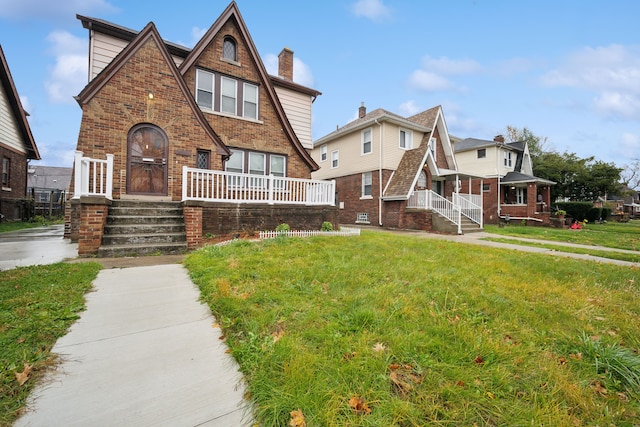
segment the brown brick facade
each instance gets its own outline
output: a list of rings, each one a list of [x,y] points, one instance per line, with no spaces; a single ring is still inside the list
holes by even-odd
[[[10,166],[9,177],[9,181],[0,188],[0,213],[4,216],[5,220],[20,220],[29,218],[25,202],[27,187],[27,171],[28,163],[26,156],[4,147],[0,144],[0,162],[5,158],[9,160]],[[0,163],[0,173],[2,173],[2,163]]]

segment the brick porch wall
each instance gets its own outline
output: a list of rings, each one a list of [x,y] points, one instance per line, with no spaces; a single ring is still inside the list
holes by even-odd
[[[108,209],[111,202],[105,198],[97,197],[82,197],[78,205],[79,209],[79,221],[78,246],[78,255],[83,256],[94,255],[98,250],[101,244],[108,213]]]

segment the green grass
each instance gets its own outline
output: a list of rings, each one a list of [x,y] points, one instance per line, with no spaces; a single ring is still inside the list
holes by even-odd
[[[640,404],[632,397],[638,393],[638,384],[622,382],[585,350],[583,336],[596,337],[603,347],[621,351],[608,359],[611,366],[622,365],[637,373],[637,352],[640,347],[640,272],[636,269],[499,249],[473,247],[451,242],[364,231],[360,237],[283,239],[254,243],[240,241],[224,246],[210,246],[189,255],[184,263],[219,322],[231,352],[242,368],[260,426],[289,426],[292,411],[301,410],[308,426],[440,426],[539,425],[568,426],[599,425],[634,426],[640,418]]]
[[[62,337],[84,308],[84,295],[91,287],[91,283],[100,269],[100,265],[96,263],[82,263],[72,264],[59,263],[50,265],[31,267],[23,267],[0,272],[0,426],[10,426],[24,406],[28,395],[40,377],[55,360],[51,350],[57,338]],[[21,386],[16,375],[27,373],[26,382]]]
[[[601,224],[594,224],[588,223],[581,230],[562,229],[538,226],[532,226],[508,225],[502,228],[494,225],[485,225],[484,228],[488,233],[555,241],[574,243],[595,246],[602,246],[611,248],[640,251],[640,221],[633,220],[627,223],[608,222]]]
[[[562,245],[536,242],[510,238],[497,238],[490,237],[481,239],[484,240],[526,246],[545,248],[551,250],[571,253],[591,255],[598,257],[637,263],[640,262],[640,254],[600,250],[588,248],[566,246]]]

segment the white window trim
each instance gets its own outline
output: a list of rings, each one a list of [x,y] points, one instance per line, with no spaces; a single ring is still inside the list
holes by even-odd
[[[373,150],[373,133],[372,128],[364,129],[361,133],[361,155],[367,155],[372,154]],[[368,152],[365,152],[364,146],[365,147],[365,142],[368,142],[370,147]],[[365,140],[365,136],[368,131],[369,135],[369,141]]]
[[[362,174],[361,191],[361,195],[360,200],[367,199],[373,199],[373,176],[372,172],[363,172]],[[372,183],[369,185],[371,189],[371,194],[366,196],[365,191],[366,183],[366,179],[367,175],[369,177],[369,181]]]
[[[431,137],[429,141],[429,150],[431,151],[434,161],[437,161],[437,139],[433,137]]]
[[[328,153],[327,146],[326,144],[320,147],[320,161],[323,162],[327,161],[328,157]]]
[[[215,84],[214,73],[200,69],[196,69],[196,102],[200,108],[204,111],[210,112],[214,112],[215,108]],[[198,94],[200,90],[201,92],[200,85],[200,80],[205,77],[210,78],[211,82],[211,108],[204,107],[198,103]]]
[[[220,88],[220,113],[230,114],[237,117],[238,89],[238,81],[234,79],[223,76],[222,75],[220,83],[221,87]],[[223,111],[223,97],[225,96],[223,92],[224,81],[232,82],[234,86],[234,98],[233,96],[234,102],[233,104],[234,108],[234,113]]]
[[[401,128],[398,134],[399,148],[403,150],[408,150],[413,149],[413,132],[409,130]],[[405,147],[402,147],[401,142],[402,141],[401,136],[404,131],[405,137]]]
[[[335,150],[331,152],[331,169],[335,169],[339,167],[339,151],[337,150]],[[334,160],[336,164],[334,166]]]
[[[258,120],[259,114],[259,87],[256,85],[244,82],[243,85],[243,90],[242,109],[243,107],[242,117],[251,120]],[[244,106],[247,101],[246,94],[247,92],[246,88],[249,86],[255,88],[256,99],[248,102],[255,104],[256,117],[247,117]]]

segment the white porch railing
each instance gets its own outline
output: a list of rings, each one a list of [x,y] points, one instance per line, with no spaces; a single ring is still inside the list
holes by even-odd
[[[458,193],[453,193],[452,197],[454,204],[460,205],[461,213],[467,217],[472,221],[482,226],[482,218],[483,212],[482,199],[482,195],[478,195]]]
[[[182,199],[216,202],[243,203],[292,204],[317,205],[335,205],[335,181],[326,181],[294,178],[257,175],[191,168],[184,166],[183,170],[182,183]]]
[[[106,154],[106,160],[101,160],[84,157],[82,152],[76,150],[74,164],[75,168],[74,175],[74,193],[73,198],[78,199],[83,196],[101,196],[112,200],[113,166],[114,154]]]
[[[460,231],[461,223],[461,215],[467,216],[470,220],[482,226],[482,196],[456,193],[453,193],[451,201],[430,190],[419,190],[412,193],[407,202],[407,207],[415,209],[430,209],[435,211],[457,225]]]

